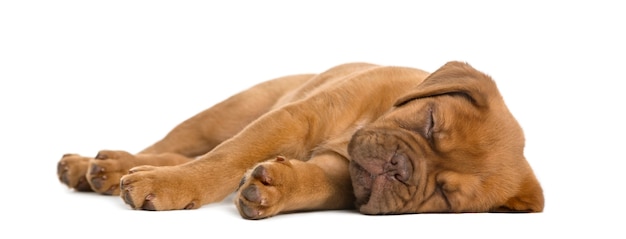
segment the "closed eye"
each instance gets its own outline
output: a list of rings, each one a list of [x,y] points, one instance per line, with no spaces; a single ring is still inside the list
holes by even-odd
[[[428,110],[428,117],[425,126],[426,128],[424,132],[427,139],[432,140],[434,124],[433,110],[430,107]]]
[[[401,119],[396,121],[399,127],[403,129],[418,133],[430,142],[433,143],[433,134],[435,133],[434,126],[435,128],[434,110],[432,106],[431,106],[418,113],[419,117],[412,120],[408,119]]]

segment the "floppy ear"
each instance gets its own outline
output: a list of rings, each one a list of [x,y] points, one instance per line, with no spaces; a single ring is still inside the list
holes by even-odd
[[[414,91],[400,98],[396,101],[395,106],[399,106],[415,99],[446,94],[458,94],[468,98],[474,104],[479,107],[488,106],[490,97],[501,97],[499,92],[495,84],[491,78],[483,73],[478,71],[466,63],[456,61],[452,61],[445,64],[426,78],[421,84],[416,87]]]

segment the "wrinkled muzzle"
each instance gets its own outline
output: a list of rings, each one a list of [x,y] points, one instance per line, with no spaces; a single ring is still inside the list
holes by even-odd
[[[415,155],[413,147],[408,143],[413,139],[398,130],[372,128],[374,129],[363,129],[355,133],[348,147],[348,151],[351,157],[349,170],[356,199],[356,206],[359,211],[365,214],[388,214],[405,213],[406,208],[411,201],[417,189],[415,185],[419,185],[414,173],[416,166],[412,159]]]

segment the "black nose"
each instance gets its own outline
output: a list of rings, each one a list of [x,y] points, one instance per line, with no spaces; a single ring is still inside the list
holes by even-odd
[[[389,162],[385,163],[383,170],[388,176],[396,179],[402,182],[405,182],[409,180],[412,169],[412,165],[411,164],[405,155],[394,155],[392,159]]]

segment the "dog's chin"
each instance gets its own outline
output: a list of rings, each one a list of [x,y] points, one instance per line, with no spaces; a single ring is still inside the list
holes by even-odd
[[[364,169],[362,166],[355,162],[350,164],[350,170],[353,187],[356,199],[355,204],[356,207],[361,213],[373,215],[382,214],[394,214],[401,213],[401,209],[405,202],[398,197],[396,190],[400,187],[404,187],[400,181],[393,176],[385,173],[376,175]]]
[[[370,173],[357,163],[353,161],[351,161],[349,169],[355,196],[356,198],[355,205],[359,211],[361,207],[369,202],[371,195],[372,191],[372,187],[375,179],[375,176]]]

